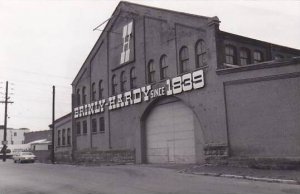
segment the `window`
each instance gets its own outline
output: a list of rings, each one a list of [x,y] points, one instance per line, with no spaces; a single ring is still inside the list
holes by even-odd
[[[61,140],[61,132],[62,131],[58,130],[58,136],[57,145],[60,146]]]
[[[100,117],[99,122],[100,127],[100,131],[101,133],[105,132],[105,122],[104,117]]]
[[[242,66],[250,64],[250,53],[248,49],[244,48],[243,47],[240,51],[240,65],[242,65]]]
[[[115,95],[116,94],[117,84],[116,76],[114,74],[112,77],[112,95]]]
[[[67,145],[71,145],[71,131],[69,127],[67,130]]]
[[[95,101],[96,99],[96,88],[95,83],[92,83],[92,101]]]
[[[225,63],[228,64],[235,65],[237,64],[236,55],[236,51],[235,47],[231,46],[226,46],[225,49]]]
[[[183,73],[188,71],[189,61],[188,48],[185,46],[183,46],[180,50],[179,55],[180,73]]]
[[[78,122],[76,124],[76,129],[77,135],[80,135],[81,133],[81,124],[82,123]]]
[[[121,92],[124,92],[126,89],[126,82],[127,82],[126,78],[125,71],[123,71],[121,72],[120,81],[120,88]]]
[[[166,55],[162,55],[162,57],[160,59],[160,79],[162,80],[167,78],[168,77],[167,72],[168,67],[167,62],[167,57]]]
[[[206,49],[205,42],[203,40],[199,40],[196,44],[195,50],[196,56],[196,68],[202,67],[206,65]]]
[[[14,132],[14,136],[17,136],[17,132]]]
[[[65,138],[66,134],[66,130],[64,128],[62,131],[62,146],[65,146],[66,141],[65,143],[66,140],[66,136]]]
[[[136,78],[135,67],[132,67],[130,71],[130,88],[132,89],[136,88]]]
[[[263,56],[262,52],[258,51],[254,51],[253,58],[254,56],[254,63],[259,63],[263,61]]]
[[[86,104],[86,87],[83,87],[82,92],[82,104]]]
[[[132,37],[133,25],[133,21],[131,21],[123,27],[123,47],[121,55],[120,64],[122,64],[129,61],[130,57],[130,45]],[[133,46],[132,44],[131,48]]]
[[[87,134],[87,121],[85,119],[83,122],[83,134]]]
[[[99,99],[101,99],[103,98],[103,91],[102,80],[100,80],[99,83],[98,87],[99,91],[99,97],[98,95]]]
[[[149,83],[153,83],[155,80],[155,76],[154,61],[152,60],[150,60],[148,64],[148,81]]]
[[[77,105],[80,105],[80,100],[81,102],[80,97],[80,89],[77,89],[77,93],[76,91],[77,97]]]
[[[97,132],[97,120],[96,119],[92,119],[92,132],[95,133]]]

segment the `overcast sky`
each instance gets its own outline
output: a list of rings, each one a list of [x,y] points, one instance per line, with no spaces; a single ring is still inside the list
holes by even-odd
[[[56,85],[56,118],[71,112],[71,83],[101,33],[100,31],[92,31],[96,26],[110,17],[119,2],[118,0],[79,0],[75,1],[67,0],[63,1],[45,0],[30,0],[26,1],[0,0],[0,82],[0,98],[4,99],[5,80],[10,82],[11,100],[15,102],[8,109],[8,127],[20,128],[27,127],[34,131],[47,129],[52,120],[52,85]],[[169,0],[150,0],[146,1],[138,0],[128,0],[131,2],[163,8],[206,16],[218,16],[221,21],[220,29],[229,32],[294,48],[300,49],[300,1],[223,1]],[[4,105],[0,103],[0,126],[4,123]]]

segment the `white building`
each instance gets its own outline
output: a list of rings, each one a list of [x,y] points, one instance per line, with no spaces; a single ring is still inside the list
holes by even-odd
[[[7,128],[7,135],[6,139],[8,143],[8,145],[17,145],[24,144],[25,140],[24,133],[31,131],[27,128],[13,129],[15,128]],[[4,129],[1,128],[0,131],[0,138],[1,142],[3,141],[4,137]]]

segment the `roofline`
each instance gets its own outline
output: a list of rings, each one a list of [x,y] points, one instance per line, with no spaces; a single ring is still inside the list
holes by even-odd
[[[72,112],[69,113],[55,120],[54,119],[54,123],[56,123],[70,116],[72,116]],[[52,124],[50,124],[49,127],[52,128]]]

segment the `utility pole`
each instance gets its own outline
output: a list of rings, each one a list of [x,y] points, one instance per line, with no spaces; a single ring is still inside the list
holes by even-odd
[[[8,144],[7,139],[7,105],[10,103],[14,103],[11,101],[7,101],[11,98],[9,97],[8,96],[8,81],[6,81],[6,88],[5,97],[5,101],[0,101],[0,103],[4,103],[5,105],[4,122],[4,134],[2,143],[3,147],[1,151],[3,152],[3,162],[7,161],[6,160],[6,154],[7,142]]]
[[[51,157],[51,161],[53,165],[55,162],[55,158],[54,151],[55,147],[54,143],[56,142],[54,141],[55,135],[54,137],[55,132],[54,134],[55,128],[55,86],[53,86],[53,95],[52,110],[52,144]]]

